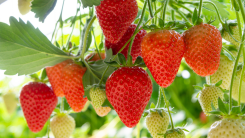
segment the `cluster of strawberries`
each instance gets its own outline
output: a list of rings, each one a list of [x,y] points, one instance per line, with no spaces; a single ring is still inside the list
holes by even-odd
[[[220,55],[222,44],[222,39],[219,31],[213,26],[203,23],[193,27],[186,31],[181,35],[173,30],[163,30],[153,31],[147,34],[145,30],[139,31],[134,40],[131,53],[133,62],[137,59],[138,56],[142,56],[146,65],[152,74],[153,77],[161,87],[168,87],[173,81],[177,73],[183,56],[188,64],[199,76],[208,76],[213,74],[219,68]],[[41,130],[56,106],[57,102],[57,97],[65,97],[71,108],[76,112],[80,112],[88,100],[84,96],[84,90],[82,78],[87,69],[71,60],[66,60],[52,67],[46,67],[47,75],[52,86],[52,89],[45,84],[38,82],[32,82],[23,87],[20,97],[21,105],[30,130],[36,132]],[[101,107],[106,98],[107,98],[118,114],[123,123],[128,127],[134,127],[139,121],[144,110],[150,99],[152,92],[152,83],[150,78],[146,71],[139,66],[126,65],[119,68],[111,74],[106,83],[105,89],[95,88],[90,90],[92,104],[99,115],[104,116],[111,110],[109,107]],[[101,5],[96,7],[96,13],[98,21],[106,38],[105,45],[107,49],[112,49],[113,54],[117,54],[124,45],[132,36],[137,28],[135,24],[132,24],[136,17],[138,12],[138,8],[136,0],[106,0],[101,2]],[[121,52],[127,59],[129,45]],[[59,115],[62,117],[65,115]]]

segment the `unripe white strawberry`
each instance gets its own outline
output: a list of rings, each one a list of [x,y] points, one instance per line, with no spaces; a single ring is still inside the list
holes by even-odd
[[[234,78],[232,93],[232,98],[236,100],[237,102],[238,100],[239,95],[239,91],[240,79],[241,71],[242,70],[238,71],[236,76]],[[241,94],[240,99],[241,97],[241,102],[244,103],[245,103],[245,76],[243,76],[242,81]]]
[[[75,120],[71,116],[64,113],[60,113],[62,114],[58,114],[52,118],[50,124],[50,128],[53,133],[55,137],[56,138],[69,138],[72,134],[75,128]]]
[[[238,119],[222,119],[224,120],[217,121],[212,124],[208,134],[208,138],[245,138],[245,121]]]
[[[209,76],[206,77],[206,80],[208,84],[214,84],[220,81],[221,80],[222,80],[222,84],[219,86],[224,89],[229,90],[231,81],[232,73],[234,65],[234,62],[230,60],[229,60],[227,56],[221,55],[220,60],[219,68],[218,69],[213,75]],[[211,82],[210,80],[211,77]]]
[[[105,90],[98,87],[94,88],[91,88],[90,91],[90,95],[92,105],[93,103],[94,108],[100,108],[106,99],[106,95]]]
[[[34,0],[18,0],[18,7],[21,14],[24,15],[28,13],[31,9],[31,2]]]
[[[218,87],[214,85],[208,85],[204,87],[200,92],[198,96],[198,99],[203,111],[206,115],[211,115],[208,112],[212,111],[212,108],[211,103],[213,103],[214,107],[217,108],[218,108],[218,98],[220,97],[222,101],[224,98],[224,94],[222,90]]]
[[[161,138],[164,136],[160,135],[157,134],[161,134],[165,134],[165,133],[167,130],[169,123],[169,116],[163,109],[162,112],[162,116],[163,116],[162,118],[158,112],[151,112],[147,115],[146,120],[146,125],[148,130],[152,136],[154,138]]]
[[[178,131],[174,131],[173,133],[168,133],[166,136],[166,138],[186,138],[185,134],[183,130],[179,129]]]
[[[97,114],[98,115],[102,117],[107,115],[111,110],[111,108],[109,107],[101,107],[99,108],[94,108]]]
[[[11,114],[16,110],[18,101],[15,94],[11,91],[7,92],[7,93],[3,95],[3,100],[8,113]]]
[[[239,29],[238,26],[231,26],[230,29],[232,30],[233,34],[232,36],[237,40],[237,41],[234,40],[229,34],[227,31],[224,31],[223,36],[222,36],[224,39],[238,47],[240,45],[239,42],[236,42],[238,41],[242,41],[241,40],[239,33]]]

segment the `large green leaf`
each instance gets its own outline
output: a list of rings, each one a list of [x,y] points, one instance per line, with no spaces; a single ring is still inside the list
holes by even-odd
[[[81,0],[82,3],[84,8],[88,7],[89,5],[89,7],[96,6],[100,5],[100,2],[103,0]]]
[[[44,22],[44,21],[47,16],[54,8],[57,2],[57,0],[35,0],[32,2],[31,11],[34,12],[36,14],[35,17],[40,19],[38,20]]]
[[[63,61],[69,58],[65,53],[56,47],[49,41],[45,35],[43,35],[39,29],[35,29],[29,21],[26,25],[20,18],[19,23],[14,17],[10,17],[10,26],[4,23],[0,23],[0,69],[6,70],[5,74],[9,75],[13,75],[18,73],[20,75],[33,73],[47,66],[51,66]]]

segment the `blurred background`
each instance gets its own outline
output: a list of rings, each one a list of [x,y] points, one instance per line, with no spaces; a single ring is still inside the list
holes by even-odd
[[[197,85],[202,86],[205,82],[205,78],[196,75],[183,60],[178,73],[172,85],[166,89],[165,89],[167,97],[170,101],[171,106],[173,109],[173,120],[176,127],[184,127],[190,132],[186,132],[188,138],[205,138],[212,123],[216,120],[219,120],[215,116],[207,117],[203,114],[196,96],[198,91],[194,89],[193,85]],[[145,122],[145,118],[142,117],[139,124],[133,128],[128,128],[122,123],[114,110],[104,117],[99,117],[95,112],[92,106],[88,104],[88,108],[84,112],[76,113],[71,113],[71,116],[76,120],[76,129],[71,137],[78,138],[142,138],[151,137],[146,128]],[[32,133],[27,126],[19,102],[17,102],[17,108],[10,114],[7,110],[2,97],[11,90],[15,94],[17,101],[21,89],[23,85],[32,80],[29,76],[8,76],[4,75],[4,71],[0,70],[0,95],[1,93],[0,102],[0,138],[25,138],[48,137],[53,137],[52,133],[47,130],[48,122],[40,133]],[[62,1],[58,0],[55,8],[47,17],[44,23],[39,22],[35,17],[35,13],[31,12],[24,16],[19,13],[17,0],[0,0],[0,21],[9,24],[9,17],[13,15],[16,19],[20,18],[26,22],[31,22],[34,26],[39,28],[50,40],[56,24],[59,17],[62,5]],[[66,0],[63,13],[63,19],[67,19],[70,17],[75,15],[77,6],[76,0]],[[235,19],[235,15],[231,10],[229,0],[219,0],[222,4],[227,14],[224,18]],[[95,32],[95,38],[93,38],[92,45],[99,44],[101,41],[102,33],[97,21],[93,25]],[[154,90],[149,103],[146,108],[147,111],[151,102],[156,104],[158,95],[158,86],[153,79],[154,86]],[[71,41],[75,44],[79,46],[80,39],[79,35],[80,29],[76,24]],[[71,31],[70,23],[68,20],[65,24],[63,38],[66,39]],[[203,14],[212,15],[216,16],[215,12],[203,8]],[[54,36],[58,43],[62,36],[59,29]],[[89,9],[84,7],[81,14],[88,13]],[[138,0],[139,7],[142,9],[143,4],[142,1]],[[66,111],[70,109],[69,105],[66,102],[65,107]],[[220,22],[216,21],[212,24],[218,27]],[[192,10],[194,7],[190,5]],[[162,107],[164,104],[162,101]]]

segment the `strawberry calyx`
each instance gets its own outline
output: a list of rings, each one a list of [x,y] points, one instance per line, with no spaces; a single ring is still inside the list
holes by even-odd
[[[49,82],[46,71],[45,67],[41,72],[39,72],[29,75],[32,80],[33,78],[34,82],[40,82],[45,83],[45,84]]]
[[[137,57],[134,63],[133,64],[132,57],[130,54],[127,59],[126,59],[124,55],[120,53],[117,54],[117,55],[119,63],[116,61],[108,61],[110,62],[104,61],[108,66],[119,68],[122,67],[135,67],[133,66],[142,67],[146,67],[145,63],[144,62],[142,57],[140,56]]]
[[[179,134],[183,134],[184,132],[182,131],[190,132],[188,130],[182,127],[178,127],[174,129],[168,129],[165,134],[157,134],[160,135],[164,135],[164,138],[166,138],[167,135],[172,133],[177,132]]]
[[[165,108],[156,108],[155,104],[153,103],[151,103],[150,107],[151,108],[145,111],[144,112],[142,115],[144,117],[148,116],[151,112],[152,113],[156,112],[162,117],[163,117],[162,112],[165,111],[163,112],[167,112],[169,111]],[[174,112],[170,110],[170,113],[174,113]]]
[[[170,21],[165,23],[165,25],[162,20],[163,19],[159,19],[160,21],[159,26],[158,26],[154,24],[148,25],[144,25],[143,28],[145,30],[155,31],[162,30],[173,30],[186,29],[191,28],[193,25],[188,22],[182,21]]]
[[[222,88],[219,86],[221,85],[223,80],[218,81],[217,83],[213,84],[203,84],[203,87],[195,85],[193,86],[196,90],[200,90],[200,91],[203,90],[204,87],[208,87],[215,86],[221,89],[224,93],[228,93],[229,91]],[[200,92],[198,92],[197,96],[196,96],[197,98]]]

